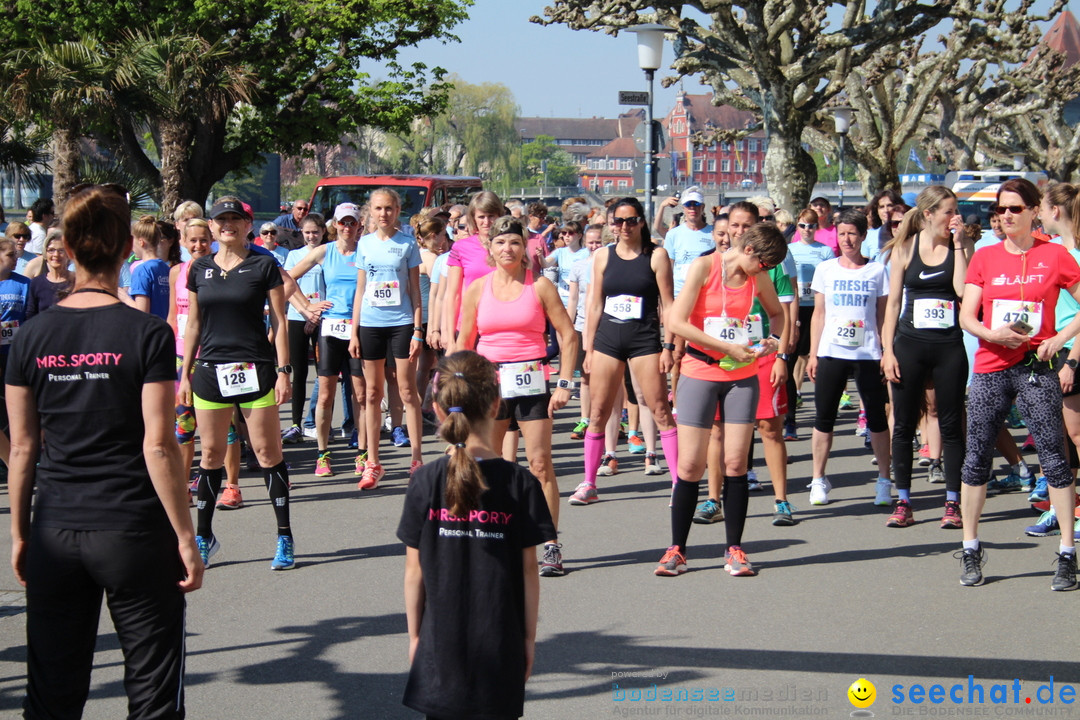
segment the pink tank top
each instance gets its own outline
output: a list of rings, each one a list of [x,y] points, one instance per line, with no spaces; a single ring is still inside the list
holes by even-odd
[[[493,273],[483,279],[483,291],[477,310],[477,330],[480,336],[476,352],[493,362],[500,363],[541,359],[546,356],[546,344],[544,340],[546,317],[541,303],[535,291],[532,274],[526,270],[524,288],[517,298],[511,301],[501,301],[496,298],[492,289]]]
[[[176,303],[176,315],[177,331],[175,339],[176,354],[180,357],[184,356],[185,348],[184,338],[189,309],[189,303],[187,281],[191,261],[189,260],[180,265],[174,288]]]

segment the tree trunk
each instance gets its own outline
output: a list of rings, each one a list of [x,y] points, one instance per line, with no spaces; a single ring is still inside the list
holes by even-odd
[[[169,215],[184,199],[184,178],[187,171],[193,133],[188,123],[182,120],[164,120],[160,122],[161,148],[162,210]]]
[[[80,157],[79,136],[77,127],[73,124],[66,127],[58,128],[53,135],[53,195],[56,213],[58,217],[62,215],[68,192],[72,186],[78,183],[78,165]]]
[[[801,145],[801,125],[794,137],[783,134],[783,128],[772,128],[764,162],[764,169],[770,198],[776,202],[778,207],[784,208],[795,215],[808,205],[813,188],[817,181],[817,169],[812,157]]]

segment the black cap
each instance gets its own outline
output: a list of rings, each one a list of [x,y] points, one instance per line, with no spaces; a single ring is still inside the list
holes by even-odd
[[[213,206],[209,214],[209,219],[214,219],[226,213],[233,213],[251,219],[251,217],[242,203],[234,200],[226,200],[228,201],[218,202]]]

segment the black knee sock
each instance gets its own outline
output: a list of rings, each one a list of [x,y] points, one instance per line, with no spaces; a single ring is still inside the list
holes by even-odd
[[[671,518],[672,538],[672,544],[678,546],[681,552],[685,554],[689,531],[698,499],[699,482],[689,482],[677,479],[672,498]]]
[[[263,468],[264,479],[276,518],[279,535],[292,536],[291,530],[289,508],[289,478],[286,463],[283,461],[270,468]]]
[[[729,547],[735,545],[741,545],[743,531],[748,510],[748,501],[749,495],[747,474],[733,477],[724,476],[723,500],[725,519],[726,540]]]
[[[215,469],[205,469],[200,466],[198,476],[197,501],[197,535],[206,538],[212,537],[212,523],[217,497],[221,490],[224,471],[223,467]]]

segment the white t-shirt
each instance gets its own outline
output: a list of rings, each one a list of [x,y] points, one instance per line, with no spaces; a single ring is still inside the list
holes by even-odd
[[[669,230],[664,239],[663,246],[673,263],[674,295],[678,295],[682,288],[689,268],[693,261],[704,253],[716,247],[709,226],[697,231],[683,224]]]
[[[592,255],[573,264],[568,277],[568,288],[570,283],[577,282],[579,286],[579,294],[574,321],[574,329],[579,332],[584,332],[585,310],[588,289],[591,279],[593,267]]]
[[[817,266],[811,286],[814,293],[822,293],[825,298],[825,320],[818,348],[818,356],[856,360],[881,360],[881,343],[877,319],[878,298],[887,296],[889,291],[888,271],[884,265],[876,262],[869,262],[857,269],[848,269],[841,266],[839,258],[823,262]]]

